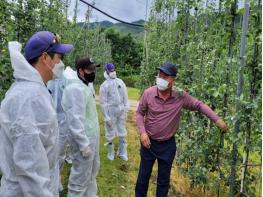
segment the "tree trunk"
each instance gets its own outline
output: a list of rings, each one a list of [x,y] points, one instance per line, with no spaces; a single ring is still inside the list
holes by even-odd
[[[245,12],[243,16],[242,31],[241,41],[240,58],[240,66],[238,76],[237,94],[237,98],[241,99],[240,98],[243,90],[243,84],[244,78],[243,80],[243,75],[245,64],[245,60],[244,55],[245,57],[246,43],[246,38],[248,26],[249,10],[249,5],[248,0],[246,0],[245,3]],[[240,118],[238,118],[235,124],[234,129],[234,140],[232,154],[233,155],[232,159],[230,179],[230,192],[228,196],[233,197],[235,193],[235,186],[236,170],[236,166],[238,154],[238,146],[237,142],[238,138],[238,134],[240,125]],[[236,113],[242,113],[241,110],[241,104],[239,100],[238,100],[236,106]]]

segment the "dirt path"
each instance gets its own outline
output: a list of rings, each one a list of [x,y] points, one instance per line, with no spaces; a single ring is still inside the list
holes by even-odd
[[[138,105],[138,101],[134,100],[129,100],[130,106],[130,110],[135,111],[136,111]],[[96,101],[98,105],[99,103],[99,97],[100,96],[96,95]]]

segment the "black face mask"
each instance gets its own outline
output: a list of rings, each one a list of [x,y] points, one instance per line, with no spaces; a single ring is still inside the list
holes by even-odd
[[[93,72],[89,74],[87,74],[84,70],[83,68],[84,76],[81,76],[78,69],[77,73],[78,77],[84,84],[88,85],[88,83],[92,83],[95,79],[95,72]]]
[[[79,72],[78,75],[79,79],[85,84],[88,85],[88,83],[90,83],[94,81],[95,79],[95,72],[94,72],[90,74],[84,73],[84,78],[79,75]]]
[[[93,72],[89,74],[85,73],[84,72],[84,77],[85,81],[89,82],[90,83],[94,81],[95,79],[95,72]]]

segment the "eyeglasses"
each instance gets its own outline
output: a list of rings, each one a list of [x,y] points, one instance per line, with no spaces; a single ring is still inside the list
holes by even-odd
[[[59,34],[53,33],[55,37],[54,38],[52,41],[52,43],[48,45],[48,47],[43,51],[46,52],[53,46],[53,45],[61,42],[61,36],[60,38]]]

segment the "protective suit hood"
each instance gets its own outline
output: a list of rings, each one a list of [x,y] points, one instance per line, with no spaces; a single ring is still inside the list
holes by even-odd
[[[65,72],[64,70],[63,75],[66,79],[73,80],[71,79],[79,80],[78,75],[77,77],[77,72],[75,71],[70,67],[66,67]]]
[[[107,80],[111,79],[107,73],[108,72],[104,71],[104,78]]]
[[[10,56],[12,66],[13,70],[14,70],[13,75],[15,79],[19,79],[36,82],[40,83],[44,85],[44,83],[40,75],[36,69],[31,65],[28,62],[22,54],[21,51],[22,46],[19,42],[15,41],[11,41],[13,42],[9,42],[8,45]]]

